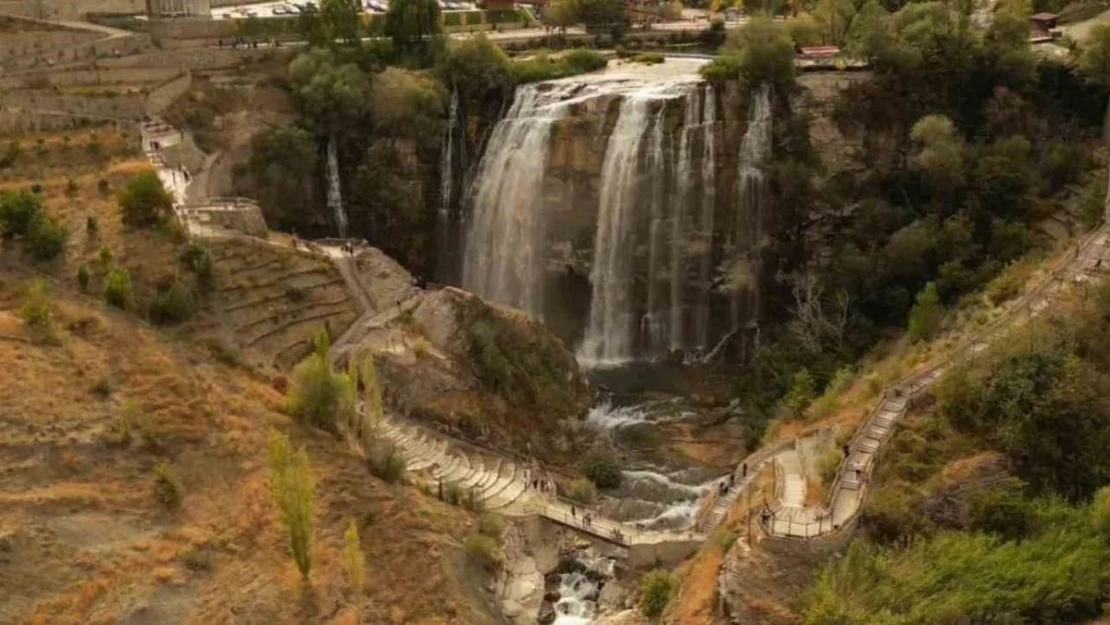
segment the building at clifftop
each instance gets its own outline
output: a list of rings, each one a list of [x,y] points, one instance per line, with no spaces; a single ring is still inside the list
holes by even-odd
[[[211,16],[211,0],[146,0],[147,15],[152,19],[186,17],[200,17],[207,18]]]

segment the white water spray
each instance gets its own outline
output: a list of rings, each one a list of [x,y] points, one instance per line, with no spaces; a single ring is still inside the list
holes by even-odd
[[[327,204],[332,212],[340,238],[347,237],[348,219],[343,202],[337,153],[337,141],[333,135],[329,140],[327,146]]]
[[[730,308],[732,331],[739,330],[744,307],[753,319],[758,315],[760,262],[762,238],[763,213],[767,197],[767,182],[762,168],[771,153],[772,122],[769,84],[763,84],[756,93],[750,109],[747,129],[741,144],[738,162],[738,206],[734,244],[738,247],[736,252],[746,258],[748,270],[751,274],[749,284],[739,285],[739,276],[731,276],[733,291]]]

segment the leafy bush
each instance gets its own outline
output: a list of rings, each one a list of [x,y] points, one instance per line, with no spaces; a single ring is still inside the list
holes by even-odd
[[[338,431],[338,423],[349,423],[356,408],[354,384],[347,374],[333,373],[328,355],[329,341],[326,333],[320,333],[316,339],[316,350],[294,368],[291,382],[287,395],[287,402],[290,414],[316,427],[333,432]]]
[[[117,200],[121,210],[123,224],[133,227],[152,227],[158,225],[172,212],[173,200],[154,171],[147,171],[138,174],[131,178]]]
[[[1106,486],[1097,491],[1093,499],[1092,506],[1092,523],[1095,529],[1104,539],[1110,545],[1110,486]]]
[[[592,504],[597,499],[597,489],[593,482],[587,479],[581,478],[572,481],[568,487],[567,498],[573,501],[586,505]]]
[[[106,270],[112,265],[114,258],[111,248],[106,245],[102,245],[98,252],[98,259],[102,267]]]
[[[620,466],[611,453],[594,453],[586,459],[583,468],[583,472],[598,489],[614,489],[620,487],[623,477]]]
[[[651,65],[656,64],[660,64],[665,62],[665,56],[661,53],[640,53],[631,58],[632,62]]]
[[[516,82],[520,84],[556,79],[580,74],[598,70],[606,66],[607,62],[604,57],[595,51],[582,49],[574,49],[561,56],[555,57],[544,54],[538,54],[526,60],[515,61],[511,64],[510,69]]]
[[[155,476],[155,497],[166,509],[175,510],[180,507],[182,500],[182,486],[171,464],[163,461],[156,465],[154,470]]]
[[[108,273],[105,279],[104,289],[103,293],[105,301],[110,305],[126,311],[131,307],[133,300],[132,285],[130,275],[128,270],[123,268],[113,268]]]
[[[504,531],[504,523],[501,517],[490,513],[482,515],[479,519],[478,524],[478,532],[482,535],[487,536],[499,541]]]
[[[29,286],[20,310],[20,315],[33,338],[38,341],[53,342],[57,341],[57,333],[49,301],[49,287],[47,283],[39,278],[31,282]]]
[[[24,190],[16,192],[6,191],[0,193],[0,235],[7,239],[27,234],[33,221],[42,211],[41,198],[32,192]]]
[[[641,595],[639,605],[641,613],[648,618],[655,618],[660,616],[674,594],[675,588],[675,581],[673,576],[665,570],[656,569],[647,573],[640,578],[640,585]]]
[[[1016,542],[981,533],[950,532],[915,540],[906,549],[867,548],[855,542],[845,557],[829,561],[811,593],[805,619],[807,625],[910,623],[933,625],[958,622],[1027,623],[1063,623],[1087,621],[1099,613],[1105,585],[1110,582],[1110,569],[1104,565],[1110,555],[1107,541],[1091,532],[1087,508],[1055,509],[1053,523],[1043,531]]]
[[[367,462],[369,473],[389,483],[404,483],[406,468],[405,460],[392,444],[373,445],[367,453]]]
[[[464,551],[469,559],[484,570],[490,573],[496,572],[501,566],[501,558],[499,554],[497,541],[489,536],[478,534],[467,536],[464,542]]]
[[[39,261],[51,261],[57,258],[64,250],[70,234],[67,229],[55,221],[44,213],[39,213],[32,220],[27,235],[27,240],[31,248],[32,255]]]
[[[365,581],[365,560],[362,550],[357,526],[353,519],[349,519],[347,529],[344,534],[345,545],[343,554],[344,566],[348,583],[353,595],[357,598],[361,595]],[[357,609],[360,602],[356,600],[356,611]]]
[[[269,486],[272,497],[280,513],[282,523],[288,534],[290,551],[303,578],[308,578],[312,562],[312,536],[314,524],[314,483],[307,455],[303,448],[294,452],[286,435],[271,430],[269,440]]]
[[[783,401],[785,410],[790,418],[799,418],[804,415],[806,409],[815,397],[816,383],[808,369],[802,368],[792,376],[790,387]]]
[[[195,300],[191,291],[181,280],[173,275],[171,283],[165,288],[160,288],[150,301],[148,314],[152,323],[167,325],[182,323],[192,317],[195,307]]]

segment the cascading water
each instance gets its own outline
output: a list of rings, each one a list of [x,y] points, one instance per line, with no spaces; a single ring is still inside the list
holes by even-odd
[[[617,122],[609,138],[602,167],[600,200],[591,279],[592,290],[590,312],[585,337],[578,353],[580,362],[596,365],[618,364],[629,360],[633,357],[632,314],[632,278],[633,262],[631,248],[633,230],[631,214],[635,195],[641,144],[648,128],[649,105],[653,101],[646,93],[636,92],[624,96]]]
[[[596,611],[596,603],[599,592],[599,584],[580,572],[575,571],[561,576],[558,592],[559,598],[554,606],[555,618],[552,625],[589,625],[592,621]]]
[[[715,139],[716,115],[716,97],[712,86],[707,84],[702,113],[703,126],[705,129],[703,141],[702,194],[701,212],[699,218],[699,230],[702,246],[698,280],[699,290],[694,321],[697,351],[702,354],[707,347],[709,324],[709,297],[711,291],[716,172],[716,152]]]
[[[649,144],[647,162],[648,171],[655,172],[651,182],[651,211],[649,227],[649,252],[647,312],[641,322],[641,330],[650,352],[656,354],[665,343],[665,338],[670,320],[664,315],[660,304],[661,294],[655,278],[663,274],[663,267],[665,243],[663,239],[666,203],[663,195],[666,178],[664,174],[667,163],[664,152],[663,116],[666,108],[661,106],[652,125],[651,140]]]
[[[455,136],[457,132],[458,122],[459,93],[456,88],[452,93],[448,114],[448,123],[445,131],[444,146],[441,157],[441,199],[437,217],[437,237],[442,251],[451,237],[451,205],[454,181],[454,164]]]
[[[759,284],[763,213],[767,198],[767,182],[762,168],[771,153],[772,123],[769,84],[764,84],[755,93],[749,113],[748,126],[740,147],[738,166],[738,208],[734,243],[741,258],[745,258],[749,277],[731,276],[733,291],[730,306],[732,330],[737,331],[741,326],[741,318],[746,308],[753,321],[759,313]]]
[[[472,192],[473,207],[467,232],[463,279],[463,287],[485,298],[522,309],[534,316],[542,316],[541,292],[543,257],[543,231],[542,196],[552,125],[567,114],[569,89],[550,85],[545,91],[536,85],[526,85],[517,90],[512,107],[504,118],[496,124],[481,162]]]
[[[340,180],[337,151],[337,140],[333,135],[329,140],[327,146],[327,205],[331,209],[339,237],[344,239],[347,235],[348,219],[343,202]]]

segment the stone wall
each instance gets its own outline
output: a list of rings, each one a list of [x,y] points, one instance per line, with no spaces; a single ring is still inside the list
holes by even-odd
[[[192,74],[186,74],[176,77],[154,88],[146,101],[146,113],[151,116],[158,116],[168,108],[171,104],[188,91],[192,84]]]
[[[215,226],[240,232],[252,236],[265,237],[268,231],[267,226],[259,206],[250,200],[241,200],[234,204],[233,208],[223,205],[188,205],[179,209],[193,222],[207,226]]]
[[[150,36],[142,33],[119,37],[102,38],[80,41],[79,34],[73,36],[76,43],[63,47],[49,48],[41,47],[32,55],[26,56],[19,52],[20,48],[16,48],[16,54],[1,61],[6,71],[28,70],[36,68],[47,69],[69,65],[87,63],[94,63],[99,59],[115,58],[141,54],[154,49],[153,43]],[[27,50],[35,51],[34,45]]]
[[[810,124],[809,133],[814,149],[821,158],[825,174],[829,176],[861,166],[856,157],[860,146],[858,139],[850,139],[843,134],[837,126],[833,118],[833,110],[840,93],[850,85],[856,82],[870,79],[872,72],[803,72],[798,75],[797,82],[802,87],[801,96],[794,104],[799,110],[809,116]]]
[[[129,123],[122,120],[115,120],[44,111],[16,111],[0,110],[0,135],[72,129],[89,124],[122,124]]]
[[[660,567],[665,568],[673,568],[697,551],[703,543],[699,540],[691,539],[689,540],[673,540],[654,543],[643,543],[633,544],[628,550],[628,567],[635,569],[644,569]]]
[[[12,58],[34,56],[43,52],[90,42],[102,38],[102,34],[85,31],[42,31],[32,32],[6,33],[0,40],[0,63]]]
[[[93,12],[116,13],[145,13],[145,0],[0,0],[0,13],[11,15],[41,19],[64,20],[75,20],[87,13]]]
[[[60,94],[52,91],[14,91],[0,95],[0,109],[11,112],[16,111],[41,111],[93,118],[105,118],[136,119],[142,116],[145,110],[146,98],[143,94],[138,93],[108,97]]]
[[[6,77],[0,77],[0,89],[36,89],[56,87],[127,85],[132,87],[146,83],[153,85],[169,80],[181,73],[182,69],[171,67],[162,68],[139,68],[112,70],[106,69],[69,69],[51,72],[41,71]]]

